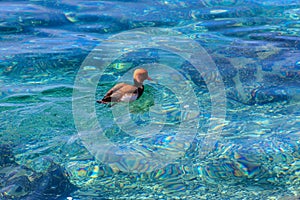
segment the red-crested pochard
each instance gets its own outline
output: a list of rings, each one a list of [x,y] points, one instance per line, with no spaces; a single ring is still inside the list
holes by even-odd
[[[133,76],[134,81],[134,85],[130,85],[125,83],[120,83],[116,85],[108,91],[105,95],[102,100],[99,100],[96,102],[106,104],[112,102],[131,102],[138,99],[143,93],[144,89],[143,81],[148,80],[152,80],[148,75],[148,71],[144,69],[140,68],[135,70]]]

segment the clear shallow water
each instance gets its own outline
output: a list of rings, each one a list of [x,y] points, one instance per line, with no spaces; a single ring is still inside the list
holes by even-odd
[[[54,3],[39,1],[1,1],[0,24],[0,71],[1,97],[0,101],[1,135],[1,198],[40,199],[71,198],[78,199],[132,198],[161,199],[174,198],[203,199],[281,199],[296,198],[299,194],[299,66],[299,30],[300,4],[295,1],[204,1],[103,1],[99,2],[71,1],[58,1]],[[158,27],[180,32],[202,46],[216,65],[224,83],[226,95],[226,119],[210,126],[209,121],[212,114],[212,98],[215,94],[208,91],[207,84],[190,61],[177,54],[157,48],[143,49],[122,55],[105,70],[99,82],[95,78],[94,66],[87,66],[86,80],[97,83],[94,101],[99,98],[118,80],[130,81],[130,70],[141,65],[158,63],[166,65],[179,72],[167,77],[152,68],[148,70],[158,83],[147,82],[143,97],[129,106],[131,121],[140,125],[132,128],[126,123],[126,118],[116,118],[112,108],[95,105],[97,118],[106,136],[112,142],[122,144],[125,149],[130,145],[145,156],[151,153],[169,158],[173,161],[161,168],[146,168],[135,160],[117,157],[114,151],[104,154],[96,155],[82,138],[78,136],[74,121],[72,106],[73,91],[81,89],[74,86],[76,76],[84,60],[94,48],[106,45],[105,39],[128,30],[147,27]],[[173,92],[181,86],[191,86],[196,97],[199,111],[188,115],[181,106],[187,101]],[[197,129],[192,141],[172,143],[173,136],[180,133],[188,135],[193,126],[179,129],[184,120],[190,122]],[[205,154],[205,137],[209,129],[214,133],[222,130],[209,152]],[[150,124],[154,126],[147,131],[151,135],[146,137],[137,132]],[[129,169],[149,169],[142,173],[125,172]],[[122,45],[117,43],[106,47],[118,50]],[[161,125],[163,129],[156,135],[153,130]],[[52,190],[48,188],[62,188],[62,184],[69,186],[63,190]],[[179,85],[174,87],[176,80]]]

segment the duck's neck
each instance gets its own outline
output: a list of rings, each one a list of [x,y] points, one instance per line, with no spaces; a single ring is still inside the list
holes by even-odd
[[[134,80],[134,85],[137,87],[142,87],[143,85],[143,83],[139,82],[135,79]]]

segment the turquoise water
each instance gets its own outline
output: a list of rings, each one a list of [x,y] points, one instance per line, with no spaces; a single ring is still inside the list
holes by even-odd
[[[0,1],[0,152],[0,199],[271,199],[298,199],[300,195],[300,164],[299,143],[300,117],[299,113],[300,87],[300,2],[291,0],[256,0],[148,1],[75,1],[62,0],[53,2],[43,1]],[[145,81],[145,92],[138,101],[128,104],[119,104],[111,107],[95,103],[117,82],[132,82],[132,71],[139,67],[147,68],[154,81]]]

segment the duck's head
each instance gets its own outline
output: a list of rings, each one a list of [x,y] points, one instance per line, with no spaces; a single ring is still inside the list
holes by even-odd
[[[147,80],[152,80],[148,75],[148,71],[144,69],[140,68],[141,69],[136,69],[134,72],[133,76],[135,85],[139,87],[142,86],[144,81]]]

